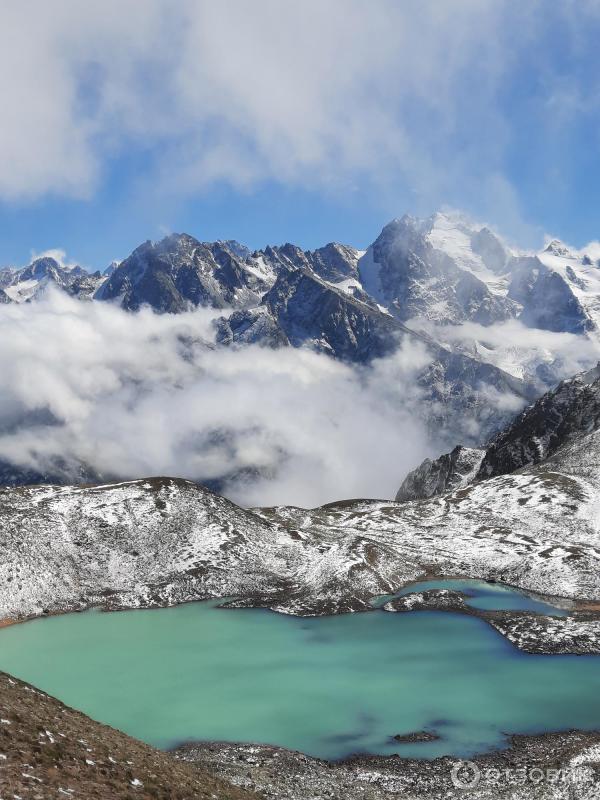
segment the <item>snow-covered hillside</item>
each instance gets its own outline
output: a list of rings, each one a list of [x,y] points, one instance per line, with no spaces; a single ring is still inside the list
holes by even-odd
[[[94,605],[129,607],[163,605],[206,597],[236,597],[236,604],[264,605],[287,613],[318,614],[369,608],[372,596],[389,593],[426,574],[474,577],[504,582],[530,591],[596,602],[600,599],[599,491],[600,431],[573,422],[580,418],[582,387],[561,399],[563,425],[570,419],[569,432],[556,447],[545,451],[538,463],[502,473],[430,499],[404,503],[364,500],[336,503],[311,510],[287,507],[247,511],[189,481],[152,479],[90,487],[31,487],[0,490],[0,620]]]

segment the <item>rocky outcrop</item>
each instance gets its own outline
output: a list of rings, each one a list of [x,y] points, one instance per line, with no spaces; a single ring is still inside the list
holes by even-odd
[[[512,268],[513,275],[507,295],[522,306],[519,318],[529,326],[551,331],[582,334],[596,327],[577,298],[567,280],[558,272],[549,268],[536,256],[515,259]]]
[[[541,463],[560,448],[576,438],[596,430],[600,425],[600,369],[598,367],[561,383],[517,416],[512,423],[489,442],[486,448],[475,450],[458,446],[453,451],[434,460],[426,460],[406,477],[395,499],[403,501],[425,498],[492,477],[511,473],[526,466]]]
[[[273,287],[264,297],[263,303],[293,346],[309,345],[313,348],[333,355],[340,359],[356,362],[366,362],[393,352],[398,346],[403,336],[416,336],[387,314],[358,301],[338,290],[309,271],[298,270],[280,276]]]
[[[285,332],[267,308],[263,306],[256,309],[247,309],[234,312],[228,317],[221,317],[215,323],[217,344],[225,345],[239,345],[258,344],[262,346],[275,348],[289,346],[290,342]]]
[[[354,248],[338,243],[330,243],[307,254],[309,263],[314,272],[325,280],[334,283],[339,283],[347,279],[359,280],[358,268],[359,252]]]
[[[476,477],[478,481],[496,475],[506,474],[527,465],[541,462],[575,437],[592,432],[600,426],[600,379],[598,367],[561,383],[520,414],[510,426],[495,437],[489,444]]]
[[[416,469],[409,473],[400,487],[395,499],[399,502],[421,498],[428,498],[441,493],[461,488],[471,482],[477,473],[486,450],[466,447],[459,445],[449,453],[445,454],[434,460],[427,459]]]

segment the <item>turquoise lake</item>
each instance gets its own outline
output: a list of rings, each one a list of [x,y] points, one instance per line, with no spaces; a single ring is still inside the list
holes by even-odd
[[[501,746],[507,733],[532,733],[573,728],[600,729],[600,656],[543,656],[522,654],[482,620],[448,612],[414,612],[397,614],[380,611],[316,618],[299,618],[256,609],[233,610],[216,608],[217,600],[158,610],[103,613],[96,611],[45,618],[0,630],[0,668],[35,685],[95,718],[165,750],[190,740],[225,740],[276,744],[331,760],[355,753],[398,754],[428,759],[443,754],[463,756]],[[472,602],[486,602],[488,607],[522,607],[535,600],[503,588],[468,582]],[[442,738],[432,742],[398,744],[392,736],[425,730],[437,733]]]

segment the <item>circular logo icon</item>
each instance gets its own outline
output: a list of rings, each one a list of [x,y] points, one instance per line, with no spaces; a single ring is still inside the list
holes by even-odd
[[[478,785],[481,775],[479,767],[473,761],[461,761],[454,765],[451,771],[451,777],[452,783],[455,788],[468,789],[476,787]]]

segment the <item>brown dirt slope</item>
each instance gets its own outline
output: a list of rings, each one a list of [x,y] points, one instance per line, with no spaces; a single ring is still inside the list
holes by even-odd
[[[257,795],[237,788],[212,776],[208,771],[177,761],[172,757],[109,727],[96,722],[40,691],[4,673],[0,673],[0,800],[18,797],[24,800],[78,800],[201,800],[257,800]]]

